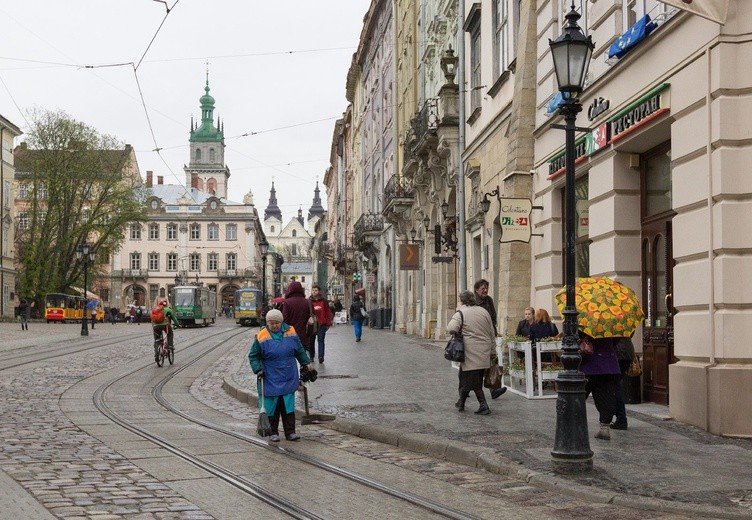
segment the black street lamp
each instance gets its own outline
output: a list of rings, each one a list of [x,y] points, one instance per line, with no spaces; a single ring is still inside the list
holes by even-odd
[[[82,261],[84,269],[84,306],[81,333],[82,336],[88,336],[88,321],[86,315],[87,283],[88,266],[94,263],[96,256],[96,251],[87,242],[85,238],[83,242],[76,250],[76,256],[79,261]]]
[[[589,444],[585,403],[585,390],[586,380],[579,368],[582,360],[579,352],[577,332],[577,311],[575,305],[575,244],[576,240],[575,219],[575,130],[582,130],[576,127],[576,116],[583,109],[577,95],[582,91],[594,45],[590,36],[585,36],[577,23],[580,16],[575,10],[573,0],[571,10],[567,15],[562,34],[555,40],[549,42],[559,89],[565,96],[565,103],[558,109],[564,117],[565,125],[551,125],[565,131],[565,271],[566,301],[563,325],[564,330],[562,364],[564,368],[557,377],[556,427],[554,448],[552,452],[554,470],[560,473],[574,473],[592,470],[592,451]]]
[[[262,293],[262,313],[266,308],[267,303],[266,294],[266,270],[267,256],[269,248],[269,244],[266,239],[263,235],[259,243],[259,248],[262,258],[262,285],[261,289]]]

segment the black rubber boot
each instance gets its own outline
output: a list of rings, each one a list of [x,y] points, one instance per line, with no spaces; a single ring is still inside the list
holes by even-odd
[[[480,404],[479,408],[475,413],[474,411],[475,414],[484,415],[489,415],[491,412],[488,406],[486,401],[485,400],[480,402]]]

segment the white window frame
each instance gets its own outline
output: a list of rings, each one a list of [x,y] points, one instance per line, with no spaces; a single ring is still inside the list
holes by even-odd
[[[198,223],[194,223],[190,224],[190,232],[189,239],[193,241],[201,240],[201,225]]]
[[[237,225],[235,224],[228,224],[226,227],[226,240],[233,240],[231,241],[237,240]]]
[[[200,272],[201,259],[201,255],[198,253],[191,253],[189,256],[189,272]]]
[[[149,240],[159,240],[160,236],[159,229],[159,224],[157,223],[151,223],[149,226]]]
[[[237,255],[234,253],[228,253],[226,256],[226,262],[227,270],[236,270],[237,268]]]
[[[177,253],[167,253],[167,261],[166,270],[170,272],[174,272],[178,270],[178,257]]]
[[[24,211],[25,212],[20,212],[18,215],[18,228],[21,229],[28,229],[29,225],[29,218],[28,213]]]
[[[213,241],[219,240],[219,225],[215,223],[211,223],[208,225],[207,234],[207,239]]]
[[[219,257],[218,253],[208,253],[207,258],[207,271],[212,272],[218,271],[219,261]]]
[[[167,235],[166,239],[170,241],[177,240],[178,240],[178,228],[177,224],[173,223],[168,223],[166,231]]]
[[[494,68],[493,69],[494,77],[497,78],[508,69],[514,55],[513,33],[512,20],[510,15],[511,9],[511,0],[494,0],[492,8]]]
[[[130,227],[130,239],[133,240],[141,240],[141,225],[137,223],[132,223]]]
[[[148,270],[151,271],[158,271],[160,270],[159,265],[159,253],[149,253],[148,256]]]
[[[137,270],[141,269],[141,254],[137,252],[133,252],[135,253],[130,253],[129,265],[132,270]]]

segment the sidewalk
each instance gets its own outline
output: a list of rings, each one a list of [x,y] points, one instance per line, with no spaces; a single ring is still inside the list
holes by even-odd
[[[457,373],[443,357],[443,343],[397,334],[387,330],[365,329],[361,343],[355,343],[351,326],[339,325],[327,332],[325,364],[315,363],[320,378],[308,388],[312,407],[321,412],[337,414],[338,418],[327,427],[491,471],[516,476],[533,484],[598,502],[609,502],[643,509],[710,518],[752,518],[752,440],[719,437],[670,419],[668,407],[650,404],[628,405],[629,431],[612,431],[611,442],[593,438],[598,426],[597,414],[590,398],[587,402],[588,423],[594,470],[587,475],[554,475],[550,453],[554,444],[556,399],[529,400],[508,392],[495,401],[487,394],[492,415],[476,416],[477,403],[472,395],[464,413],[453,407],[457,397]],[[255,380],[246,365],[225,378],[225,391],[242,400],[255,400]]]

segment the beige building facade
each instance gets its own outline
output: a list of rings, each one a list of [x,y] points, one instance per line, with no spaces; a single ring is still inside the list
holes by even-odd
[[[639,292],[647,316],[634,341],[643,359],[642,400],[668,404],[674,418],[717,434],[752,436],[752,400],[737,398],[752,389],[752,354],[744,338],[752,325],[752,233],[752,185],[746,167],[752,158],[750,85],[752,80],[746,58],[752,50],[752,4],[731,0],[726,23],[717,23],[655,1],[636,2],[626,6],[621,2],[602,0],[586,3],[581,24],[596,43],[577,126],[593,129],[577,135],[577,275],[609,275]],[[538,2],[538,85],[534,180],[535,202],[544,208],[535,230],[543,235],[533,242],[531,298],[534,304],[553,308],[553,296],[562,284],[562,248],[563,132],[549,128],[559,117],[546,118],[546,107],[556,90],[547,39],[558,36],[566,7],[553,2]],[[655,27],[646,39],[618,58],[608,55],[612,44],[647,13]]]
[[[14,317],[14,309],[25,295],[16,295],[16,283],[17,275],[15,266],[16,262],[14,250],[15,235],[14,230],[15,215],[14,208],[14,181],[15,173],[13,147],[14,139],[22,133],[20,129],[10,121],[0,115],[0,292],[0,317]]]

